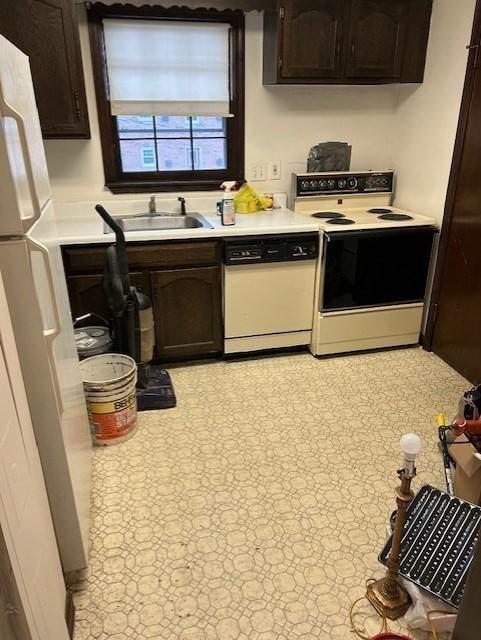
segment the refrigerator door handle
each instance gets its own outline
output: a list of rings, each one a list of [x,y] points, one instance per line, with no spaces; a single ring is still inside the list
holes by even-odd
[[[43,333],[49,353],[49,358],[50,362],[55,362],[55,355],[53,349],[53,344],[54,340],[59,334],[61,330],[61,322],[58,309],[58,305],[55,292],[54,283],[50,267],[48,250],[44,245],[28,236],[27,241],[33,251],[38,251],[42,256],[44,264],[52,307],[54,322],[54,326],[49,328],[44,328]],[[62,414],[64,409],[62,400],[61,387],[56,367],[51,366],[51,368],[59,411]]]
[[[33,215],[23,219],[26,222],[28,222],[28,227],[32,226],[40,217],[42,211],[39,197],[36,188],[32,161],[24,119],[16,110],[3,100],[1,101],[2,116],[12,117],[16,121],[18,129],[20,141],[23,153],[23,158],[25,166],[33,210]]]

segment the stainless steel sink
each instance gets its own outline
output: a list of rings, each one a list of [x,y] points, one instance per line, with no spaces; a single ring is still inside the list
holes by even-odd
[[[184,216],[174,215],[156,215],[144,214],[120,217],[116,218],[116,220],[125,232],[137,231],[164,230],[178,230],[198,228],[210,229],[215,228],[200,214],[196,213],[192,213]],[[105,226],[104,233],[111,233],[110,229]]]

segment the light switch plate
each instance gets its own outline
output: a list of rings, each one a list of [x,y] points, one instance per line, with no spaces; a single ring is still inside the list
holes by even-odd
[[[281,162],[279,161],[270,161],[268,165],[268,176],[269,180],[279,180],[281,177]]]
[[[266,181],[266,167],[265,163],[255,163],[251,165],[249,181]]]

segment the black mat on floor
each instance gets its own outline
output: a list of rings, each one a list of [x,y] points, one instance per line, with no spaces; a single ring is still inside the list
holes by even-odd
[[[167,370],[153,364],[150,369],[149,386],[144,389],[137,389],[137,406],[139,411],[162,409],[172,408],[176,406],[176,398],[175,393],[170,375]]]

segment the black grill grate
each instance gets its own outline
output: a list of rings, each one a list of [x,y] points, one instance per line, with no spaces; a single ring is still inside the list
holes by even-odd
[[[460,604],[468,571],[472,560],[481,522],[481,508],[470,504],[428,485],[423,485],[408,509],[407,519],[401,543],[400,558],[400,574],[456,608]],[[381,552],[379,560],[386,565],[392,542],[391,537]]]

